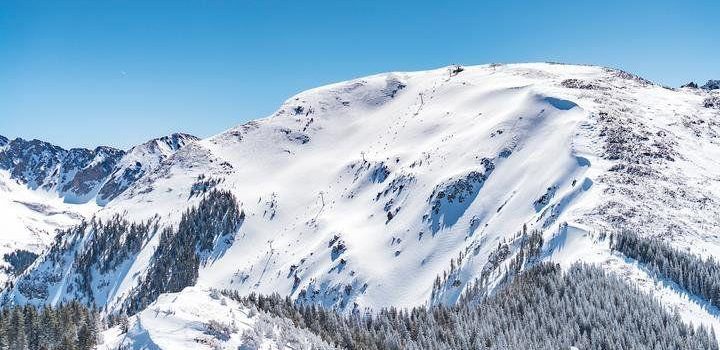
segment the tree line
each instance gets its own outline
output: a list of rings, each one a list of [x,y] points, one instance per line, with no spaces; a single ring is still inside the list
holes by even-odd
[[[675,249],[665,242],[657,238],[642,238],[633,233],[623,232],[613,236],[611,245],[613,249],[641,263],[655,275],[671,280],[691,293],[704,299],[714,306],[720,308],[720,265],[714,258],[703,259],[693,254]]]
[[[245,215],[240,208],[234,195],[230,191],[212,189],[206,193],[198,205],[187,210],[183,214],[177,229],[165,228],[161,233],[159,244],[153,256],[152,263],[147,274],[139,285],[133,289],[133,295],[126,300],[124,308],[129,315],[143,309],[155,300],[160,294],[170,292],[177,292],[196,283],[203,257],[211,252],[218,246],[229,247],[232,243],[235,234],[244,220]]]
[[[102,325],[100,317],[96,309],[89,309],[79,302],[74,301],[67,304],[54,307],[44,307],[38,308],[30,305],[5,307],[0,310],[0,349],[25,350],[85,350],[94,349],[98,343],[99,331]]]
[[[292,321],[297,326],[311,331],[330,344],[347,349],[567,349],[572,346],[582,349],[703,349],[718,350],[718,344],[713,331],[684,324],[677,314],[668,313],[656,299],[595,266],[578,264],[563,272],[559,265],[541,263],[518,275],[498,292],[490,296],[469,296],[452,305],[435,305],[410,309],[385,308],[375,312],[370,311],[341,314],[334,310],[295,302],[288,297],[251,295],[242,297],[233,291],[222,291],[225,295],[246,305]]]

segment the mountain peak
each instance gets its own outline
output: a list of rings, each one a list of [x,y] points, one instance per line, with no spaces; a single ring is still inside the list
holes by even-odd
[[[198,137],[185,133],[173,133],[171,134],[155,138],[154,138],[132,148],[129,152],[137,151],[154,153],[158,151],[165,154],[173,153],[186,145],[186,144],[200,140]]]
[[[476,66],[449,66],[427,71],[382,73],[308,90],[289,98],[272,117],[253,121],[198,143],[195,136],[178,133],[156,138],[130,149],[117,163],[95,198],[104,208],[96,213],[108,226],[103,233],[92,236],[81,230],[60,240],[52,254],[23,274],[5,295],[14,300],[41,303],[80,299],[114,311],[196,283],[243,294],[276,292],[296,300],[350,311],[354,308],[454,303],[479,277],[493,289],[509,272],[526,266],[530,242],[540,242],[532,258],[568,266],[587,257],[613,272],[632,272],[633,281],[644,286],[652,277],[611,252],[603,235],[630,229],[646,237],[665,232],[682,247],[697,244],[696,238],[719,229],[720,189],[706,185],[720,177],[720,171],[707,167],[720,147],[708,141],[706,153],[687,146],[715,137],[716,111],[704,107],[697,91],[667,89],[626,71],[596,66],[526,63]],[[687,297],[670,300],[671,307],[687,308]],[[155,226],[176,229],[171,235],[148,229]],[[114,215],[128,221],[121,224],[106,221]],[[141,222],[148,226],[138,230],[130,229]],[[97,272],[84,279],[85,270]],[[103,237],[100,242],[82,237]]]
[[[18,137],[10,140],[0,135],[0,168],[10,171],[10,176],[26,184],[32,189],[41,189],[55,192],[68,203],[86,203],[96,196],[99,204],[104,204],[126,189],[149,169],[154,167],[173,153],[187,144],[199,140],[195,136],[184,133],[174,133],[153,139],[134,147],[128,152],[109,146],[100,146],[90,149],[77,147],[68,150],[45,141],[34,139],[28,141]]]

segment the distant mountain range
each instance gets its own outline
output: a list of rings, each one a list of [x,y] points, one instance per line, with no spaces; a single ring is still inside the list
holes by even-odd
[[[98,147],[93,150],[82,148],[65,149],[40,140],[26,140],[19,138],[9,140],[0,136],[0,169],[7,170],[12,178],[24,183],[31,189],[38,189],[56,193],[68,203],[85,203],[94,199],[99,205],[104,205],[116,197],[141,177],[186,144],[199,139],[189,134],[177,133],[154,139],[125,151],[105,146]]]

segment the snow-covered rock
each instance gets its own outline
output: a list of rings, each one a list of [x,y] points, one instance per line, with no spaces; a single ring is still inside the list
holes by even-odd
[[[24,183],[31,189],[55,193],[66,202],[79,204],[86,203],[95,199],[99,205],[104,205],[121,193],[144,174],[151,171],[172,154],[190,142],[197,141],[196,137],[186,134],[177,133],[152,140],[132,148],[128,152],[105,146],[101,146],[92,150],[81,148],[65,149],[40,140],[26,140],[19,138],[10,141],[2,136],[0,142],[0,169],[7,170],[12,178]]]
[[[702,86],[702,89],[709,90],[716,90],[720,89],[720,80],[709,80],[707,83]]]
[[[168,136],[154,139],[132,148],[122,157],[97,194],[97,203],[103,206],[123,192],[144,175],[156,169],[160,164],[174,153],[186,145],[190,143],[198,140],[198,138],[189,134],[175,133]]]

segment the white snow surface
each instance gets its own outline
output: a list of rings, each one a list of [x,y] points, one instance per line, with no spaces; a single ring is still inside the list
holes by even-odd
[[[68,228],[78,224],[84,218],[90,217],[98,208],[94,204],[74,205],[65,203],[54,194],[40,190],[33,191],[11,179],[7,171],[0,170],[0,221],[3,225],[0,231],[0,257],[15,251],[22,250],[40,254],[52,242],[57,230]],[[3,258],[0,262],[0,285],[6,282],[10,276],[6,270],[10,266]]]
[[[270,350],[281,349],[329,349],[333,348],[311,332],[296,327],[288,320],[280,319],[257,310],[249,308],[216,292],[196,287],[190,287],[180,293],[170,293],[162,295],[158,300],[141,312],[129,319],[125,332],[120,325],[103,332],[98,349],[114,350],[119,349],[147,350],[160,349],[241,349],[245,350],[256,349]]]
[[[181,148],[95,214],[103,219],[118,213],[138,222],[158,214],[165,225],[176,225],[182,212],[200,199],[188,195],[199,175],[223,180],[215,187],[233,191],[247,216],[229,249],[200,268],[199,285],[248,293],[278,293],[346,310],[356,307],[409,307],[429,303],[434,278],[450,268],[450,260],[464,253],[457,275],[460,284],[444,291],[443,301],[450,302],[488,266],[488,258],[501,242],[513,243],[523,226],[543,232],[546,244],[543,258],[567,266],[576,261],[594,262],[623,275],[695,324],[718,325],[718,313],[672,285],[654,279],[635,263],[613,254],[599,235],[629,228],[644,236],[660,236],[677,247],[704,256],[720,257],[720,143],[720,110],[702,107],[711,92],[694,89],[667,89],[621,71],[593,66],[536,63],[524,64],[469,66],[458,72],[455,66],[427,71],[380,74],[309,90],[287,100],[272,116],[247,123]],[[159,238],[155,235],[141,252],[105,277],[112,285],[93,285],[94,302],[113,311],[146,272]],[[139,333],[160,335],[176,323],[153,323],[152,306],[134,320]],[[48,300],[28,300],[16,288],[5,293],[19,303],[59,302],[66,298],[66,276],[52,288]],[[37,266],[20,278],[31,278],[41,272]],[[164,295],[153,307],[158,308],[172,296]],[[174,348],[175,343],[156,343],[159,348]],[[333,250],[342,241],[345,249]],[[184,291],[172,297],[185,298]]]

